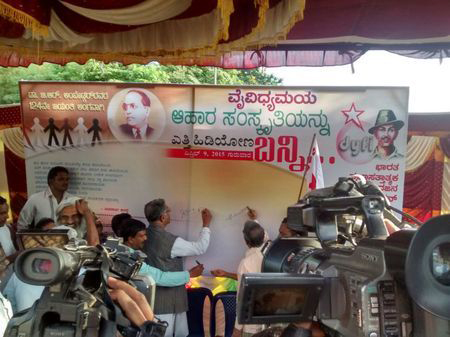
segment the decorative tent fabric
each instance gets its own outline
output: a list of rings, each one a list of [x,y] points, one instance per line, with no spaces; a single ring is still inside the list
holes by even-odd
[[[450,214],[450,159],[447,155],[444,160],[443,173],[442,198],[441,205],[441,214]]]
[[[436,142],[439,140],[434,137],[420,136],[412,136],[408,143],[406,161],[406,172],[414,171],[424,164],[428,160],[430,156],[435,150]]]
[[[404,211],[414,216],[420,220],[425,221],[430,218],[441,214],[442,210],[443,193],[450,190],[450,185],[443,187],[444,162],[444,154],[437,145],[438,139],[434,137],[412,136],[408,144],[407,157],[407,162],[404,189]],[[450,182],[448,179],[447,184]]]
[[[15,155],[20,158],[24,159],[25,155],[24,150],[24,136],[21,127],[11,128],[5,129],[0,132],[0,137],[7,148]]]
[[[355,61],[369,49],[386,49],[402,55],[414,57],[448,57],[450,53],[450,2],[446,0],[342,0],[338,1],[322,0],[288,0],[127,0],[114,2],[103,0],[33,0],[0,0],[0,66],[16,66],[47,61],[62,64],[72,61],[83,63],[92,58],[105,61],[118,61],[125,64],[155,61],[174,64],[216,66],[227,68],[252,68],[260,66],[310,65],[314,66],[347,64]]]
[[[7,147],[5,145],[5,150],[4,155],[5,157],[6,171],[8,182],[8,186],[10,201],[10,206],[13,218],[13,223],[16,223],[20,212],[24,205],[27,199],[26,172],[24,159],[17,156]]]
[[[443,173],[443,185],[442,191],[441,214],[450,214],[450,136],[449,134],[444,137],[440,137],[440,147],[445,155]]]
[[[46,61],[62,64],[72,61],[83,63],[91,58],[107,61],[120,61],[125,64],[134,63],[147,63],[153,60],[183,60],[208,56],[215,56],[233,50],[244,50],[278,42],[287,34],[294,24],[303,18],[305,0],[206,0],[134,0],[122,1],[120,5],[106,1],[67,0],[49,2],[45,0],[37,0],[30,3],[24,0],[0,0],[0,12],[6,19],[0,20],[1,65],[24,65]],[[14,34],[7,28],[10,24],[15,27]]]
[[[26,201],[27,195],[25,164],[23,149],[23,140],[21,127],[21,111],[19,105],[11,105],[9,106],[4,106],[0,108],[0,132],[1,134],[0,141],[3,141],[6,173],[8,183],[8,187],[10,202],[10,206],[13,217],[13,223],[15,223],[18,217],[19,213]]]

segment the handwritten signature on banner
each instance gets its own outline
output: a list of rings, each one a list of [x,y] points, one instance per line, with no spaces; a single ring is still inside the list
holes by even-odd
[[[180,222],[188,220],[191,216],[196,214],[197,213],[201,213],[202,209],[203,208],[189,208],[187,209],[183,209],[177,210],[171,220],[175,222]],[[248,210],[245,206],[244,208],[226,215],[224,216],[225,220],[232,220],[235,218],[240,217],[248,211]]]
[[[252,91],[247,92],[244,94],[240,89],[236,89],[235,92],[228,93],[228,103],[236,103],[236,107],[239,109],[243,109],[246,104],[258,103],[263,105],[267,107],[269,111],[274,111],[277,104],[315,104],[317,101],[317,96],[310,91],[293,95],[286,91],[283,93],[274,93],[270,90],[266,93],[256,93]]]

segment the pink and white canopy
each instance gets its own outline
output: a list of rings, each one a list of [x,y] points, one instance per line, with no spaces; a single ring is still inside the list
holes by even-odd
[[[46,61],[62,64],[72,61],[83,63],[92,58],[105,61],[118,61],[124,63],[147,63],[151,61],[174,64],[217,66],[228,68],[253,68],[259,66],[309,65],[315,66],[351,63],[367,50],[375,48],[389,50],[418,57],[447,57],[450,49],[450,0],[203,0],[123,0],[119,1],[95,0],[0,0],[0,66],[17,66]]]

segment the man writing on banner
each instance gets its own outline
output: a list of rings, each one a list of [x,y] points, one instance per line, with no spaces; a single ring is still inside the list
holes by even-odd
[[[67,191],[69,182],[69,172],[65,167],[55,166],[49,170],[47,177],[48,188],[45,190],[34,194],[30,196],[21,211],[18,220],[18,229],[25,229],[32,225],[36,224],[41,218],[52,218],[56,223],[56,211],[60,204],[71,196]]]
[[[239,284],[240,284],[243,274],[248,273],[257,273],[261,272],[261,267],[263,259],[263,253],[266,234],[264,228],[259,223],[254,220],[249,220],[244,224],[243,233],[245,242],[248,248],[243,258],[240,262],[237,271],[237,279]],[[237,320],[234,328],[233,337],[249,337],[254,334],[259,332],[263,329],[263,325],[247,325],[243,326],[237,323]],[[238,286],[239,291],[239,285]]]
[[[239,287],[243,274],[248,273],[260,273],[263,259],[263,253],[267,247],[269,238],[266,232],[256,219],[257,217],[256,211],[248,207],[247,206],[248,211],[247,214],[250,220],[246,221],[242,230],[243,236],[247,249],[244,256],[240,262],[236,273],[224,271],[225,270],[219,269],[211,270],[212,275],[219,277],[227,277],[238,281],[237,288],[239,292]],[[254,334],[259,332],[263,329],[263,325],[239,325],[236,320],[233,337],[249,337]]]
[[[147,125],[151,110],[150,108],[151,104],[150,98],[142,90],[132,89],[126,95],[122,105],[127,123],[120,125],[120,129],[127,137],[137,140],[148,140],[154,129]]]
[[[369,133],[375,136],[377,142],[377,146],[373,154],[373,158],[384,159],[403,158],[404,156],[399,152],[394,144],[394,142],[398,135],[400,129],[404,126],[404,122],[397,119],[393,111],[391,110],[385,109],[379,111],[377,117],[376,121],[374,126],[369,129]]]
[[[171,221],[170,213],[171,211],[163,199],[156,199],[149,202],[145,205],[145,215],[150,224],[147,230],[147,241],[145,242],[144,251],[147,255],[147,260],[149,264],[164,271],[181,271],[184,269],[182,257],[200,255],[206,252],[209,245],[210,237],[210,231],[209,227],[212,217],[211,212],[207,209],[203,209],[201,213],[203,226],[197,241],[187,241],[167,231],[166,228]],[[189,333],[188,329],[186,311],[188,310],[187,297],[187,293],[184,286],[170,288],[164,287],[157,287],[154,310],[156,315],[161,319],[169,323],[165,337],[186,337]]]

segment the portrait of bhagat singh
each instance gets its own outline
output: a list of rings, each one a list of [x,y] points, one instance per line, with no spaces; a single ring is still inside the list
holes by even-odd
[[[404,126],[404,122],[402,120],[398,120],[396,116],[392,110],[387,109],[379,110],[376,120],[375,125],[368,130],[376,139],[377,145],[374,151],[372,158],[385,159],[403,158],[405,156],[400,153],[394,143],[399,133],[399,130]]]

